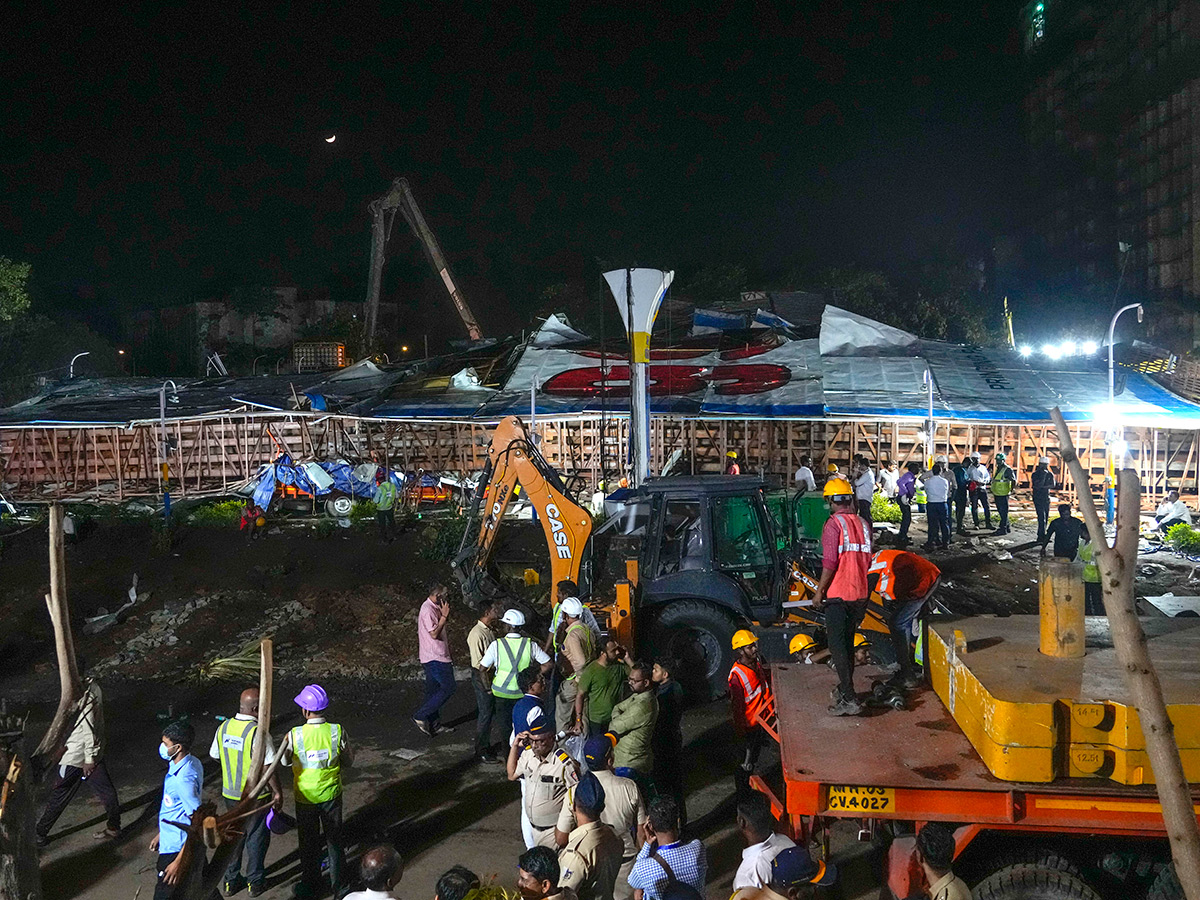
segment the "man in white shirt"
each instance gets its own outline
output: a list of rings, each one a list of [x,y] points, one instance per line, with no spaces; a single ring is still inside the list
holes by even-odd
[[[1182,502],[1178,491],[1173,490],[1168,493],[1166,500],[1157,508],[1156,517],[1158,521],[1158,529],[1163,532],[1177,524],[1186,524],[1191,525],[1192,521],[1191,514],[1186,505]]]
[[[774,831],[777,825],[766,796],[754,790],[737,803],[737,828],[749,846],[743,851],[742,860],[733,879],[733,891],[749,887],[763,888],[771,882],[771,864],[776,855],[784,849],[795,845],[791,839]]]
[[[864,456],[855,456],[853,472],[856,504],[858,515],[871,524],[871,503],[875,490],[875,475]]]
[[[975,528],[979,528],[979,505],[982,504],[986,528],[991,529],[991,516],[987,490],[986,489],[991,479],[987,469],[981,464],[981,454],[977,451],[971,454],[970,458],[971,464],[967,473],[973,522]],[[969,486],[974,483],[973,487]]]
[[[796,471],[794,476],[795,486],[801,496],[816,491],[816,485],[814,475],[812,469],[812,458],[808,455],[804,455],[800,457],[800,466]]]
[[[880,469],[878,477],[878,483],[883,494],[888,500],[895,500],[898,492],[898,481],[899,473],[895,462],[891,461]]]
[[[944,549],[950,545],[950,526],[949,501],[951,490],[949,482],[945,476],[943,463],[935,462],[931,473],[924,478],[926,501],[928,536],[924,548],[928,550],[936,547]]]
[[[386,845],[380,845],[368,851],[362,856],[360,865],[361,877],[365,890],[353,892],[345,896],[344,900],[391,900],[396,895],[391,891],[400,880],[403,873],[403,863],[401,857],[393,847]]]

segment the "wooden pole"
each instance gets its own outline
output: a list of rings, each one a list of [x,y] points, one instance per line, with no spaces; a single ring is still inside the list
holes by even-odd
[[[46,599],[54,633],[57,663],[60,676],[60,702],[49,729],[34,753],[35,771],[48,770],[47,760],[57,756],[60,747],[64,745],[74,722],[74,711],[83,691],[71,634],[69,608],[67,600],[63,535],[63,506],[57,502],[50,505],[49,526],[50,589]]]
[[[273,641],[269,638],[264,638],[260,645],[261,658],[260,669],[259,702],[258,721],[256,733],[259,737],[253,748],[251,766],[246,785],[247,789],[257,784],[262,775],[265,757],[266,737],[270,732],[273,679]],[[255,797],[244,793],[243,800]]]
[[[1102,582],[1103,600],[1117,657],[1123,671],[1125,685],[1134,699],[1138,711],[1177,874],[1187,900],[1200,900],[1200,833],[1189,786],[1174,737],[1174,727],[1167,714],[1161,684],[1149,654],[1146,638],[1135,610],[1134,591],[1138,544],[1141,490],[1137,473],[1130,469],[1119,470],[1117,480],[1118,497],[1115,541],[1110,548],[1091,491],[1088,477],[1079,460],[1061,412],[1056,406],[1051,412],[1059,435],[1063,456],[1076,487],[1077,499],[1089,532]]]

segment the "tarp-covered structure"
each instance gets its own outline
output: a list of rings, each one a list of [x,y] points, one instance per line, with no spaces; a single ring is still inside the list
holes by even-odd
[[[825,304],[816,337],[806,337],[790,322],[762,323],[774,313],[731,319],[728,329],[709,317],[704,332],[651,350],[649,394],[652,414],[700,418],[817,419],[923,419],[929,414],[929,377],[934,419],[990,423],[1048,422],[1048,411],[1057,405],[1068,420],[1105,425],[1115,417],[1126,426],[1200,430],[1200,406],[1175,395],[1138,371],[1121,369],[1113,411],[1108,410],[1107,368],[1103,356],[1028,360],[1011,350],[931,341]],[[574,329],[564,317],[552,316],[526,343],[511,342],[402,366],[381,366],[367,360],[333,374],[182,380],[169,393],[167,419],[260,410],[301,411],[388,420],[491,422],[510,414],[557,416],[627,415],[629,376],[626,349],[618,339],[604,344]],[[77,379],[51,387],[32,399],[0,411],[0,426],[78,424],[118,425],[158,419],[161,381],[145,379]]]

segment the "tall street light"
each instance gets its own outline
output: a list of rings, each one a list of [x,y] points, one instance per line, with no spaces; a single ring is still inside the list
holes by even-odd
[[[170,402],[178,403],[177,386],[173,380],[166,380],[159,391],[160,399],[160,428],[159,459],[160,479],[163,492],[164,506],[164,518],[169,518],[170,512],[168,457],[169,451],[165,415],[165,411],[168,400],[167,385],[171,386]]]
[[[1144,314],[1143,306],[1138,302],[1121,307],[1113,316],[1108,331],[1108,391],[1110,415],[1115,415],[1114,406],[1114,332],[1118,318],[1125,312],[1132,309],[1136,309],[1138,322],[1143,322]]]
[[[71,360],[69,366],[69,379],[73,379],[74,375],[74,365],[77,360],[85,356],[90,355],[90,351],[85,351],[75,355]]]

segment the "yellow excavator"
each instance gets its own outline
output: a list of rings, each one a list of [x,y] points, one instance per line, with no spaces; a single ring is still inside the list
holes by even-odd
[[[477,608],[492,602],[513,600],[489,566],[504,516],[519,486],[535,510],[547,543],[552,603],[558,603],[557,583],[565,578],[577,582],[601,624],[623,645],[649,655],[665,654],[680,659],[685,670],[681,679],[698,688],[704,682],[712,695],[723,692],[733,657],[730,638],[740,627],[755,630],[771,658],[785,659],[790,638],[801,631],[821,637],[824,616],[808,603],[817,583],[794,550],[799,545],[787,497],[769,497],[762,479],[755,476],[671,476],[651,480],[627,498],[622,509],[593,535],[593,516],[572,497],[576,492],[543,457],[524,424],[515,416],[500,421],[493,435],[485,469],[468,508],[468,526],[453,569],[469,604]],[[611,555],[626,547],[625,578],[617,578],[613,597],[600,598],[594,593],[593,542],[607,541]],[[862,629],[887,633],[877,596]],[[890,649],[888,641],[874,642],[884,656]]]

